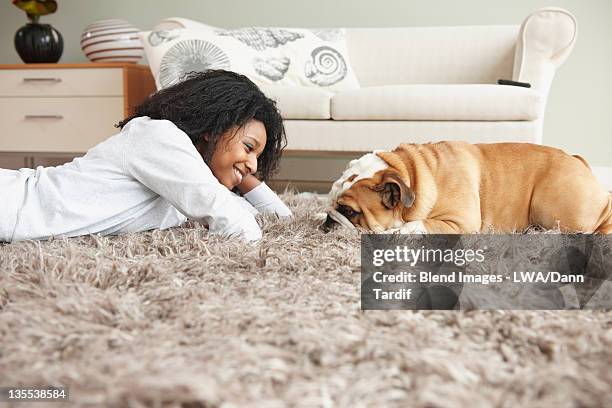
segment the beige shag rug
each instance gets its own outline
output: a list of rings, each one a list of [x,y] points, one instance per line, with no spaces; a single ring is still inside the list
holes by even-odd
[[[545,312],[466,312],[360,311],[359,237],[340,230],[326,235],[318,231],[316,213],[324,209],[317,197],[287,193],[283,197],[295,213],[293,221],[263,218],[264,240],[252,248],[239,242],[209,238],[204,227],[194,223],[180,228],[115,237],[87,237],[0,245],[0,386],[64,385],[70,387],[70,406],[295,407],[599,407],[612,406],[612,312],[587,311]],[[57,403],[37,406],[63,406]]]

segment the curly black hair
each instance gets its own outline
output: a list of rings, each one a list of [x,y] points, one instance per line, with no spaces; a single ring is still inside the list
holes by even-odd
[[[133,115],[119,122],[116,126],[122,128],[133,118],[147,116],[153,119],[165,119],[170,121],[187,134],[201,153],[205,162],[209,163],[221,135],[235,127],[240,128],[253,119],[259,120],[264,124],[267,135],[266,144],[258,160],[256,177],[263,181],[268,180],[278,168],[281,154],[286,145],[286,135],[281,116],[274,101],[264,95],[257,85],[243,75],[228,70],[210,70],[203,72],[192,72],[187,74],[181,82],[152,94],[140,105],[135,109]],[[208,140],[203,139],[206,134]]]

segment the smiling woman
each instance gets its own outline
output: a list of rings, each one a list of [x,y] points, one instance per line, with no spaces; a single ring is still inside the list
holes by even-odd
[[[211,233],[240,236],[249,240],[259,240],[261,232],[254,216],[258,213],[275,213],[280,216],[290,216],[291,212],[264,183],[277,168],[281,152],[286,143],[282,119],[273,101],[269,99],[246,77],[229,71],[217,70],[193,74],[178,84],[154,94],[135,110],[135,114],[119,123],[121,131],[88,151],[86,155],[62,166],[36,169],[0,170],[0,189],[9,198],[8,210],[0,214],[0,240],[9,242],[27,239],[44,239],[54,236],[70,237],[89,234],[111,235],[179,226],[189,218],[207,223]],[[242,198],[230,190],[243,193]]]
[[[250,191],[256,182],[254,177],[249,177],[257,172],[257,161],[263,150],[266,144],[267,137],[265,127],[262,122],[256,120],[252,120],[240,128],[233,128],[223,134],[216,152],[212,157],[209,165],[213,173],[220,183],[229,189],[233,189],[237,187],[243,193]],[[198,151],[205,149],[199,146]]]

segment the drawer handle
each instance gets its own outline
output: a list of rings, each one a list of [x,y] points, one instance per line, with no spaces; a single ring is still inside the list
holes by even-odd
[[[34,119],[63,119],[63,116],[61,115],[25,115],[25,119],[27,120]]]
[[[60,78],[23,78],[23,82],[49,82],[58,83],[62,81],[62,79]]]

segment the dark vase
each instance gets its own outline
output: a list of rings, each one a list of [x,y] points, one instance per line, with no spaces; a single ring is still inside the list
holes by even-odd
[[[63,50],[63,39],[59,31],[58,31],[49,24],[29,23],[22,27],[16,32],[14,40],[16,50],[21,58],[26,63],[56,63],[61,57]]]

